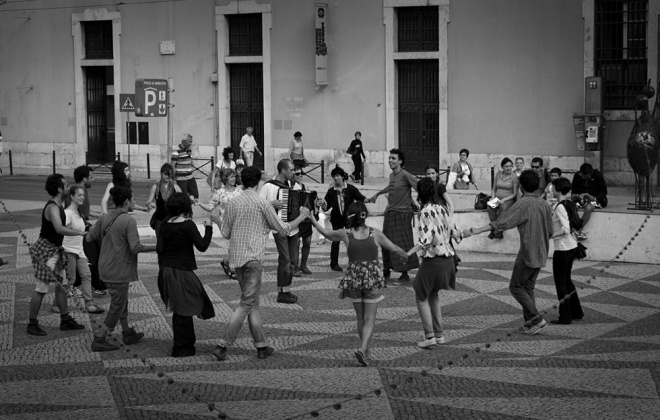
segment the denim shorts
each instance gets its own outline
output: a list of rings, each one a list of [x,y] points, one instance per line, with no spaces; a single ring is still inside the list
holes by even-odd
[[[382,288],[378,287],[379,288],[367,289],[345,289],[340,292],[340,299],[348,298],[354,303],[377,303],[381,302],[385,298],[382,292]]]

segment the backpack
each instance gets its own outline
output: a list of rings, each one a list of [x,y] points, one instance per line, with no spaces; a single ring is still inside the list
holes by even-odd
[[[574,201],[568,200],[564,200],[559,204],[563,205],[567,213],[571,230],[575,230],[577,231],[581,230],[583,226],[583,222],[578,213],[577,207]]]
[[[100,238],[93,241],[88,241],[85,239],[83,239],[83,250],[88,260],[89,264],[97,268],[98,270],[98,264],[101,251],[102,242],[104,237],[117,219],[121,213],[109,222],[109,224],[106,228],[101,234]],[[101,223],[101,219],[96,223]]]

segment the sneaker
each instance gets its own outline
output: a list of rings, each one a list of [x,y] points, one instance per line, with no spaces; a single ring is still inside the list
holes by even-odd
[[[92,304],[86,307],[86,311],[91,314],[100,314],[106,311],[102,308]]]
[[[527,329],[524,333],[528,335],[535,335],[545,328],[548,324],[543,318],[539,323],[528,328]]]
[[[34,324],[28,324],[27,327],[27,334],[30,335],[39,336],[43,336],[47,335],[47,332],[40,328],[37,322]]]
[[[226,359],[227,355],[227,348],[219,345],[215,347],[216,348],[212,351],[212,355],[219,361],[223,361]]]
[[[588,239],[588,237],[587,233],[581,230],[582,231],[577,232],[576,237],[576,238],[578,241],[582,241]]]
[[[299,268],[298,270],[295,270],[293,274],[294,277],[302,277],[302,272]]]
[[[274,354],[274,349],[271,347],[265,346],[267,347],[257,348],[257,357],[260,359],[264,359]]]
[[[111,351],[118,350],[120,346],[117,346],[108,342],[107,341],[106,337],[97,337],[95,336],[92,343],[91,348],[92,352],[98,352]]]
[[[394,283],[394,284],[399,285],[406,285],[410,283],[410,278],[408,274],[407,273],[403,273]]]
[[[285,293],[279,292],[277,298],[277,303],[293,304],[297,302],[297,296],[293,295],[290,291]]]
[[[105,290],[101,290],[92,288],[92,292],[93,294],[98,296],[102,296],[106,295],[107,292]]]
[[[439,337],[435,337],[436,343],[439,344],[445,344],[446,340],[446,339],[444,335]]]
[[[310,269],[306,267],[302,267],[300,270],[303,274],[308,274],[306,275],[312,274],[311,270],[308,270]]]
[[[341,267],[337,265],[331,265],[331,269],[334,271],[342,272],[343,271],[342,267]]]
[[[430,348],[436,345],[437,344],[436,339],[435,337],[431,337],[423,340],[417,343],[417,346],[425,349]]]
[[[140,333],[136,332],[134,328],[129,328],[129,329],[122,332],[123,343],[126,345],[131,345],[136,343],[141,340],[144,336],[144,333],[140,332]]]
[[[60,330],[64,331],[69,330],[80,330],[85,329],[85,326],[76,322],[74,318],[70,317],[69,319],[63,320],[61,321],[60,326]]]
[[[84,297],[83,296],[83,294],[79,287],[73,287],[72,289],[72,293],[73,297],[80,298]]]

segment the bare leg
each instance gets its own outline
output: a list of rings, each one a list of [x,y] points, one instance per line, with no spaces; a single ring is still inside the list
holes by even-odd
[[[38,316],[39,311],[42,304],[43,299],[45,295],[44,293],[40,293],[36,291],[34,291],[30,302],[30,309],[29,318],[32,319],[36,319]]]
[[[364,308],[363,325],[361,337],[362,344],[360,350],[362,350],[365,354],[369,353],[369,346],[375,325],[378,303],[364,303]]]

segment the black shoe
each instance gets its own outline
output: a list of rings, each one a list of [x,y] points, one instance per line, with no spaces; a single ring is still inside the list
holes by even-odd
[[[61,321],[60,326],[60,330],[64,331],[69,330],[78,330],[85,329],[85,326],[78,323],[74,319],[70,317],[69,319]]]
[[[193,346],[192,348],[178,350],[174,351],[173,349],[171,356],[177,358],[194,356],[196,354],[196,350]]]
[[[127,331],[123,331],[122,334],[123,343],[126,345],[131,345],[136,343],[141,340],[144,336],[144,333],[141,332],[139,333],[134,330],[134,328],[129,328]]]
[[[219,345],[213,350],[212,355],[219,361],[223,361],[226,359],[227,355],[227,348]]]
[[[495,237],[494,233],[491,231],[488,236],[489,239],[493,240]]]
[[[338,271],[339,272],[343,271],[343,270],[340,266],[336,265],[331,265],[331,269],[334,271]]]
[[[407,273],[403,273],[394,283],[398,285],[406,285],[410,283],[410,278],[408,274]]]
[[[554,319],[549,321],[551,324],[555,324],[568,325],[572,323],[572,321],[565,321],[558,319]]]
[[[257,348],[257,357],[260,359],[264,359],[274,354],[274,349],[271,347],[266,346],[268,347]]]
[[[277,302],[280,303],[291,304],[295,304],[297,301],[297,296],[293,295],[290,291],[285,293],[279,292],[277,298]]]
[[[95,352],[114,351],[119,349],[119,346],[112,344],[108,343],[105,337],[97,337],[95,336],[92,343],[91,348],[92,351]]]
[[[311,270],[305,266],[300,269],[301,272],[305,274],[312,274]]]
[[[30,335],[39,336],[43,336],[47,335],[47,332],[40,328],[37,322],[34,324],[28,324],[27,327],[27,334]]]

